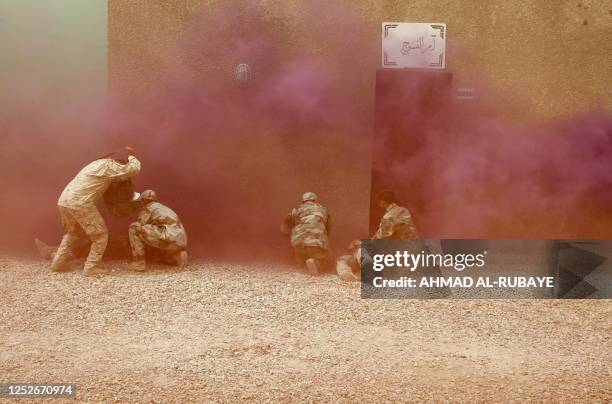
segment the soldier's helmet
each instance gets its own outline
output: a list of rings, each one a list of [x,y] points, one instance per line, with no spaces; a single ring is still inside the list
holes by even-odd
[[[140,194],[140,198],[138,199],[145,201],[157,201],[157,196],[154,190],[145,190]]]
[[[313,201],[311,202],[316,202],[318,198],[316,194],[312,192],[307,192],[302,195],[302,202]]]

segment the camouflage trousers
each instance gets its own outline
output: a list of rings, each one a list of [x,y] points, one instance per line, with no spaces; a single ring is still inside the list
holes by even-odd
[[[85,271],[91,269],[98,265],[104,254],[108,241],[108,230],[101,215],[95,205],[89,205],[77,209],[73,209],[60,206],[59,209],[60,215],[65,231],[64,235],[52,262],[52,268],[58,268],[69,261],[73,256],[72,252],[74,247],[78,244],[82,229],[92,242],[84,266]]]
[[[143,225],[137,222],[133,222],[129,228],[129,239],[132,255],[137,260],[143,260],[148,249],[154,248],[157,255],[164,254],[171,255],[185,249],[183,247],[163,239],[157,236],[159,232],[155,225],[149,224]]]

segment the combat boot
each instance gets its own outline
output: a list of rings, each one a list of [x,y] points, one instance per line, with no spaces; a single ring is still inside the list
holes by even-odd
[[[57,262],[53,262],[51,266],[51,271],[54,272],[67,272],[71,270],[71,269],[67,261],[59,261]]]
[[[82,272],[83,276],[90,277],[98,275],[109,274],[108,270],[100,268],[98,265],[95,265],[90,267],[86,266],[84,268]]]
[[[183,250],[177,253],[175,253],[172,257],[173,264],[181,268],[187,266],[188,262],[188,256],[187,251]]]
[[[52,261],[51,264],[51,271],[54,272],[64,272],[71,271],[75,269],[70,265],[71,261],[70,256],[58,257],[55,253]]]
[[[146,271],[146,262],[144,258],[140,259],[134,259],[131,263],[129,269],[138,272],[142,272]]]
[[[307,268],[311,274],[316,275],[320,274],[320,265],[319,261],[313,258],[308,258],[305,263]]]

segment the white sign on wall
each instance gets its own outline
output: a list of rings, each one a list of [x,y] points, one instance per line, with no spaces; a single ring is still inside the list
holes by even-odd
[[[445,56],[446,24],[442,23],[418,23],[396,22],[383,22],[382,27],[382,68],[410,68],[433,69],[444,69],[446,64]]]

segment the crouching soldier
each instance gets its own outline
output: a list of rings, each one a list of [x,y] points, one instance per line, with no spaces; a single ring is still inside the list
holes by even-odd
[[[419,235],[411,214],[407,208],[400,206],[396,203],[395,196],[393,192],[389,190],[383,190],[377,194],[378,202],[379,206],[385,210],[385,212],[380,222],[377,232],[373,235],[372,239],[418,239]]]
[[[177,214],[171,209],[157,201],[156,193],[150,189],[141,193],[139,198],[143,205],[136,222],[132,223],[129,228],[129,239],[133,257],[132,270],[141,271],[146,271],[146,256],[150,259],[157,259],[170,264],[182,267],[187,265],[188,256],[185,250],[187,245],[187,237],[186,232]]]
[[[291,244],[294,249],[296,258],[301,264],[305,264],[309,271],[314,274],[319,274],[323,261],[327,259],[329,252],[329,246],[328,235],[331,223],[329,214],[324,206],[317,202],[317,195],[312,192],[306,192],[302,197],[302,203],[292,210],[285,219],[281,229],[286,234],[290,233]]]
[[[385,212],[380,222],[377,232],[373,235],[372,239],[387,240],[403,240],[403,248],[413,254],[417,254],[429,250],[423,241],[419,239],[419,233],[411,215],[410,211],[406,208],[397,204],[395,196],[393,192],[389,190],[383,190],[377,194],[378,202],[379,206],[385,210]],[[399,279],[402,273],[391,269],[386,272],[385,277],[392,279]],[[369,259],[365,253],[363,259]]]
[[[360,280],[361,276],[360,270],[361,254],[361,240],[353,240],[348,247],[348,254],[339,257],[336,263],[336,271],[338,275],[342,280],[347,282]]]

